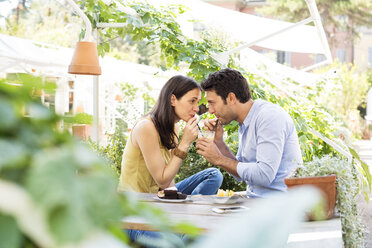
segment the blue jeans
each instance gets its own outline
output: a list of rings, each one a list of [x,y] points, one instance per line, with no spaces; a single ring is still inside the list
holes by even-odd
[[[179,182],[175,185],[179,192],[189,195],[201,194],[204,195],[210,195],[215,194],[221,185],[223,180],[222,173],[218,169],[214,168],[208,168],[193,175]],[[145,231],[139,230],[125,230],[132,241],[135,241],[142,237],[145,238],[151,238],[156,239],[163,238],[160,232]]]
[[[198,194],[207,195],[211,195],[215,194],[221,185],[223,180],[222,173],[218,169],[214,168],[208,168],[193,175],[179,182],[175,185],[179,192],[189,195],[194,195]]]

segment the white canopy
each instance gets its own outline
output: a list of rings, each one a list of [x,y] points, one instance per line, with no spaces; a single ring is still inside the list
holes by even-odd
[[[63,76],[71,78],[80,77],[85,77],[87,76],[72,75],[67,73],[69,65],[71,61],[74,49],[52,45],[21,38],[0,34],[0,72],[31,72],[34,70],[42,72],[44,74],[51,74],[57,76]],[[169,74],[173,76],[174,72],[165,73],[161,69],[149,66],[129,62],[106,56],[100,59],[100,64],[102,68],[102,77],[109,81],[104,83],[120,82],[127,81],[125,82],[137,83],[147,81],[156,85],[156,88],[160,87]],[[160,85],[158,85],[159,81],[160,78]]]
[[[229,35],[234,39],[247,43],[253,42],[287,28],[293,25],[294,23],[271,19],[248,14],[224,8],[203,2],[199,0],[149,0],[149,2],[155,6],[166,6],[170,4],[176,4],[185,5],[188,9],[184,15],[186,19],[198,21],[210,27],[217,28]],[[325,54],[324,48],[322,42],[319,38],[317,27],[308,25],[300,25],[281,33],[254,44],[255,45],[270,49],[302,53]],[[312,0],[306,0],[311,8],[315,7],[314,12],[317,12],[315,4]]]
[[[73,51],[72,49],[60,47],[16,37],[0,34],[0,72],[10,71],[11,72],[21,72],[19,71],[29,72],[33,69],[42,68],[45,73],[49,71],[61,73],[62,72],[67,76],[67,66],[71,60]]]
[[[249,48],[247,48],[240,52],[240,60],[241,66],[251,73],[255,74],[266,79],[271,83],[274,84],[283,91],[290,90],[295,90],[299,87],[305,86],[311,86],[322,79],[324,77],[328,77],[328,74],[316,74],[295,69],[282,64],[276,62],[272,60],[266,56],[259,53]],[[297,83],[288,83],[287,79],[291,79]]]
[[[236,39],[245,43],[252,42],[261,38],[269,35],[293,25],[292,23],[261,17],[240,12],[227,9],[196,0],[182,1],[182,3],[190,7],[189,13],[195,20],[200,20],[207,25],[219,28]],[[317,33],[317,29],[313,26],[305,25],[301,25],[282,33],[255,44],[255,45],[275,50],[289,51],[293,52],[304,53],[323,54],[324,52],[322,45]]]

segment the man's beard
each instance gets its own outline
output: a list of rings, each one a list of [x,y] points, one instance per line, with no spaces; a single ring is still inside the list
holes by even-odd
[[[218,121],[223,125],[226,125],[230,123],[232,121],[226,122],[226,119],[220,119],[219,117]]]

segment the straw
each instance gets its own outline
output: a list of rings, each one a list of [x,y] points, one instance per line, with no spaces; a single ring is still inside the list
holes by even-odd
[[[199,132],[201,135],[201,137],[206,137],[204,135],[204,131],[202,130],[198,124],[197,124],[199,131]]]
[[[213,131],[215,132],[219,121],[217,118],[216,125],[214,127]]]

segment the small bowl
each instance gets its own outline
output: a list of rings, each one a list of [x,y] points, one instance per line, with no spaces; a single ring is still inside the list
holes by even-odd
[[[213,197],[214,203],[219,204],[234,204],[242,200],[243,198],[241,196],[237,195],[232,195],[234,196],[227,197],[215,196]]]

